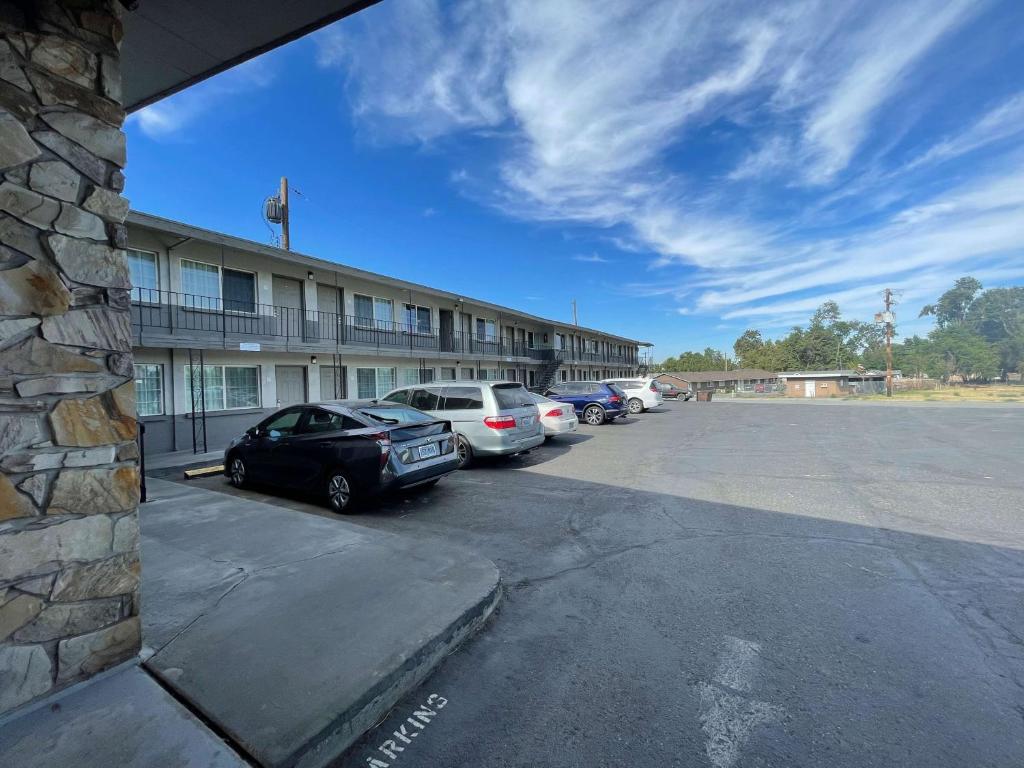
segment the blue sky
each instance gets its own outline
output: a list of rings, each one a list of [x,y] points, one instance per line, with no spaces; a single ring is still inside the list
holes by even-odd
[[[823,2],[562,2],[387,0],[376,6],[139,112],[128,120],[130,170],[127,194],[137,209],[264,242],[271,237],[259,211],[285,173],[293,189],[293,249],[565,320],[577,298],[581,323],[655,342],[658,357],[709,346],[726,350],[747,327],[778,337],[831,297],[850,318],[870,319],[886,286],[899,291],[898,326],[904,334],[928,330],[917,312],[963,274],[975,274],[987,287],[1024,283],[1024,3],[964,1]]]

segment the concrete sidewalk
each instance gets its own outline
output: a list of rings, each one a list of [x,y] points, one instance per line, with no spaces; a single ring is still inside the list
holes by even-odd
[[[246,768],[247,764],[137,665],[119,669],[63,693],[56,698],[0,726],[0,764],[6,768],[54,768],[58,766],[75,766],[79,768],[106,768],[111,765],[130,768]]]
[[[341,520],[322,518],[185,485],[150,478],[150,502],[141,508],[143,577],[142,607],[145,666],[232,740],[243,753],[264,766],[322,766],[332,760],[382,716],[401,696],[419,684],[456,645],[480,627],[495,607],[499,596],[499,575],[492,562],[464,550],[363,528]]]

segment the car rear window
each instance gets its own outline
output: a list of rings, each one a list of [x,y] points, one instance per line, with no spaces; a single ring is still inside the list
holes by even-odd
[[[375,421],[390,424],[421,423],[434,420],[431,416],[413,408],[393,407],[366,407],[358,409],[358,412],[369,417]]]
[[[520,384],[500,384],[492,387],[497,403],[499,409],[513,409],[527,407],[534,405],[529,392]]]
[[[608,386],[613,392],[621,397],[625,397],[627,396],[624,390],[618,386],[613,384]]]
[[[483,401],[481,388],[473,386],[456,386],[444,388],[444,399],[442,405],[442,410],[470,410],[483,409]]]

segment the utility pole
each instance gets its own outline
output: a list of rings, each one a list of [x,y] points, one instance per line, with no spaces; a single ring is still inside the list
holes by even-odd
[[[893,368],[892,345],[893,328],[892,301],[892,289],[886,288],[884,292],[885,310],[883,317],[885,324],[886,356],[886,391],[887,397],[892,397],[893,393]]]
[[[577,303],[574,298],[571,303],[572,304],[573,318],[574,325],[577,326],[579,325],[578,321],[577,308]]]
[[[290,251],[289,222],[288,184],[286,177],[282,177],[280,184],[280,198],[282,210],[282,218],[281,225],[282,229],[281,240],[281,249]]]

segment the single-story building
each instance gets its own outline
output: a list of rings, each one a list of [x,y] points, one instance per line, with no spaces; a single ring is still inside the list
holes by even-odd
[[[863,371],[851,370],[804,371],[782,372],[777,375],[784,384],[784,392],[787,397],[811,397],[815,398],[844,396],[852,394],[861,394],[880,393],[885,391],[885,371]],[[894,379],[899,377],[899,371],[894,371]]]
[[[725,391],[764,392],[773,392],[779,381],[777,374],[761,369],[745,369],[741,368],[727,371],[683,372],[673,372],[657,374],[654,378],[659,381],[696,392],[700,390]]]

